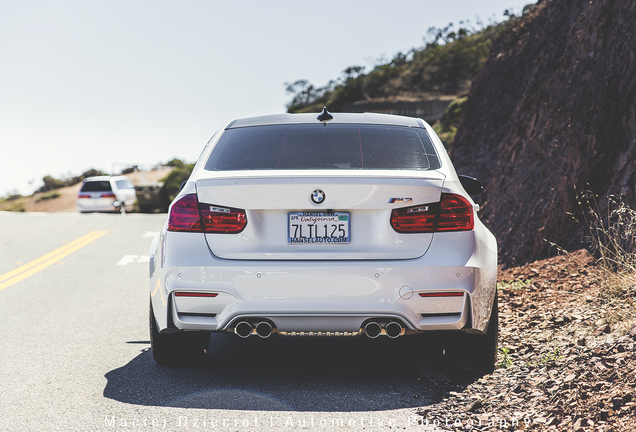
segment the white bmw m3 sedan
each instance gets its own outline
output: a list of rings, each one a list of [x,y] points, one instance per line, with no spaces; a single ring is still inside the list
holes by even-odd
[[[434,332],[465,347],[472,363],[479,367],[493,369],[497,350],[498,320],[496,295],[497,247],[495,238],[477,217],[478,207],[470,197],[482,189],[478,180],[457,175],[443,145],[431,127],[421,119],[381,114],[328,113],[326,109],[320,114],[284,114],[234,120],[212,137],[202,153],[188,181],[170,206],[168,220],[150,248],[150,327],[153,358],[160,364],[174,364],[205,356],[212,332],[230,332],[241,338],[313,336],[392,338]]]

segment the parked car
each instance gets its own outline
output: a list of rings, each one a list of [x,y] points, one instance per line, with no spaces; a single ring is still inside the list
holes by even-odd
[[[77,197],[77,208],[81,213],[92,212],[120,212],[124,213],[132,210],[136,199],[135,189],[133,184],[126,176],[96,176],[86,178],[83,183]]]
[[[470,197],[482,188],[477,180],[457,175],[441,141],[429,125],[420,119],[391,115],[330,113],[325,110],[320,114],[286,114],[234,120],[214,135],[202,153],[188,181],[172,203],[166,223],[150,249],[150,326],[152,353],[158,364],[172,364],[206,355],[211,332],[231,332],[242,338],[282,336],[397,337],[443,331],[445,342],[465,351],[475,366],[492,370],[497,352],[498,318],[496,293],[497,247],[495,238],[477,217],[478,207]]]

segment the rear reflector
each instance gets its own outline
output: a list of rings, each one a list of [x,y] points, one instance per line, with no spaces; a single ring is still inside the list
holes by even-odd
[[[396,232],[401,233],[432,233],[442,231],[468,231],[474,229],[473,207],[469,201],[460,195],[442,193],[440,202],[398,209],[394,209],[391,214],[391,225]]]
[[[461,297],[465,294],[462,292],[437,292],[433,293],[419,293],[420,298],[421,297]]]
[[[244,229],[247,224],[247,220],[245,210],[215,206],[203,203],[199,204],[196,194],[189,194],[183,196],[172,205],[168,221],[168,231],[219,233],[232,234],[239,233]]]
[[[218,293],[209,293],[189,292],[175,292],[175,296],[178,297],[214,297],[218,296]]]

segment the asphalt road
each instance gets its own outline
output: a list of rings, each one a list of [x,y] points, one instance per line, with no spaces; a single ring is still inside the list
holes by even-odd
[[[445,393],[433,388],[419,365],[419,355],[410,342],[356,338],[272,338],[265,340],[242,340],[232,335],[214,333],[205,365],[185,367],[160,367],[153,360],[149,350],[147,257],[152,238],[164,223],[165,215],[25,214],[0,212],[0,431],[125,431],[179,430],[262,431],[275,430],[358,431],[428,430],[415,424],[417,409],[440,400]]]

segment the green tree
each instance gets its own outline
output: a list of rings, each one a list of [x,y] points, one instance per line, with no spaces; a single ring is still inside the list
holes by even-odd
[[[451,147],[456,133],[461,121],[463,112],[467,97],[462,97],[452,101],[447,108],[439,121],[432,126],[448,150]]]
[[[195,164],[183,162],[181,159],[174,158],[165,165],[173,167],[170,173],[160,180],[164,183],[164,187],[168,195],[170,202],[178,195],[182,183],[187,180],[190,176]]]

